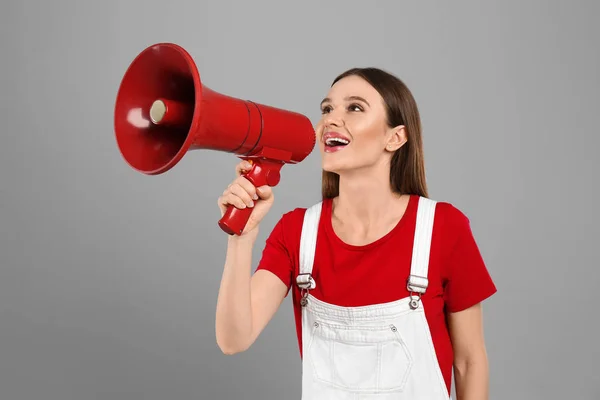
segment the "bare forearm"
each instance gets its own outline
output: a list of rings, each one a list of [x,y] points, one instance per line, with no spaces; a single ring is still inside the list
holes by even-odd
[[[229,354],[245,350],[252,331],[251,283],[252,250],[254,243],[254,237],[239,237],[233,236],[228,239],[227,253],[217,302],[216,319],[216,333],[218,346],[225,352]]]
[[[489,400],[489,370],[486,357],[482,356],[475,360],[456,363],[454,367],[455,384],[457,400]]]

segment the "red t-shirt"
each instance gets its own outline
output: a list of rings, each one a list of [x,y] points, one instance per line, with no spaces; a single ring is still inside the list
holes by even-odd
[[[342,241],[334,232],[331,221],[332,203],[330,199],[324,200],[319,227],[312,275],[316,282],[316,287],[310,294],[323,301],[345,307],[361,306],[392,301],[409,295],[406,285],[410,270],[419,196],[412,195],[404,215],[392,231],[370,244],[359,246],[350,245]],[[429,285],[422,299],[437,356],[447,387],[450,393],[453,361],[453,352],[444,312],[457,312],[476,304],[494,294],[496,289],[484,262],[472,233],[468,218],[450,203],[438,202],[435,215],[428,273]],[[299,248],[305,208],[298,208],[283,215],[276,225],[268,238],[257,269],[269,270],[280,278],[292,291],[298,343],[302,357],[302,342],[300,292],[294,281],[299,270]]]

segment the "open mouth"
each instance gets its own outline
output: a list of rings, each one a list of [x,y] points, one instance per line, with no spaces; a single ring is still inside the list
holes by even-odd
[[[332,133],[326,133],[324,139],[324,148],[325,152],[331,152],[338,151],[346,147],[351,141],[342,136],[338,134]]]

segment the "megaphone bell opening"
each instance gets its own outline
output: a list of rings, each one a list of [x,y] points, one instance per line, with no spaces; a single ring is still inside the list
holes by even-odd
[[[146,174],[159,174],[167,171],[179,161],[192,144],[193,138],[189,133],[193,125],[195,108],[201,100],[201,82],[195,64],[187,52],[178,46],[170,44],[156,44],[141,52],[130,65],[123,78],[118,93],[115,108],[115,132],[118,145],[125,160],[135,169]]]

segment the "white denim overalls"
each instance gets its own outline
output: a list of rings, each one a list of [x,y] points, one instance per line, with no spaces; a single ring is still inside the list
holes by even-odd
[[[322,202],[306,209],[302,230],[300,248],[300,268],[297,283],[301,290],[302,318],[302,400],[356,400],[360,399],[395,400],[446,400],[450,398],[435,352],[421,297],[428,285],[427,275],[431,240],[436,202],[420,196],[418,207],[410,276],[407,277],[407,285],[410,295],[392,302],[358,307],[342,307],[324,302],[312,296],[309,292],[318,283],[311,277]]]

